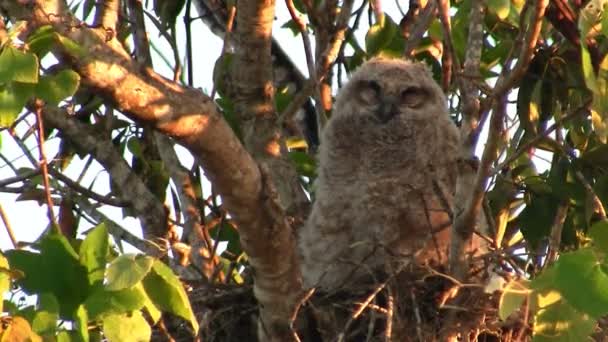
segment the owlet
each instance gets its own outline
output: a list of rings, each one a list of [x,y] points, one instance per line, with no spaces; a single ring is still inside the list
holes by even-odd
[[[332,116],[324,129],[319,150],[318,178],[315,183],[315,202],[311,213],[300,233],[299,242],[303,278],[305,286],[329,289],[343,287],[378,270],[388,272],[413,260],[420,263],[436,261],[441,263],[447,260],[450,220],[456,181],[459,138],[459,132],[448,115],[446,98],[424,64],[396,59],[375,58],[362,65],[338,94]]]

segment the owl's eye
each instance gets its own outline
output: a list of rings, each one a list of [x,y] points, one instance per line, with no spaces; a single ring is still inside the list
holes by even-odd
[[[429,95],[428,91],[422,88],[416,87],[411,87],[402,91],[401,96],[401,103],[406,106],[414,108],[420,107],[428,99]]]
[[[361,81],[357,84],[357,88],[359,96],[362,101],[367,104],[374,104],[378,103],[380,97],[381,91],[381,87],[376,81],[370,80],[368,81]]]

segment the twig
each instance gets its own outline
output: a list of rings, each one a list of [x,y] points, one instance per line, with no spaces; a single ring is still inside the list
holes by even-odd
[[[40,170],[35,169],[26,171],[20,175],[13,177],[8,178],[0,181],[0,187],[4,187],[11,184],[25,181],[32,177],[37,175],[40,174]]]
[[[549,3],[549,0],[537,0],[535,6],[533,14],[531,18],[530,27],[527,31],[523,46],[517,59],[516,64],[512,70],[504,69],[496,83],[495,92],[495,97],[500,97],[512,87],[523,75],[527,69],[532,58],[540,35],[542,25],[542,21],[546,9]]]
[[[37,99],[35,106],[36,106],[35,111],[37,121],[38,139],[38,146],[40,158],[39,165],[43,177],[43,181],[48,209],[48,217],[53,227],[57,227],[57,222],[56,222],[53,208],[54,208],[53,202],[51,196],[51,190],[49,182],[48,167],[44,145],[44,128],[43,124],[42,111],[43,105],[41,101]]]
[[[584,114],[589,114],[586,110],[587,105],[583,105],[572,112],[562,117],[553,124],[548,128],[523,145],[516,151],[510,156],[507,158],[492,171],[491,175],[494,175],[498,173],[521,156],[521,154],[527,151],[565,123]]]
[[[4,224],[5,228],[13,246],[13,248],[19,248],[18,242],[15,235],[7,215],[1,203],[0,204],[0,217],[2,220]]]
[[[450,0],[438,0],[438,6],[439,18],[442,25],[443,33],[443,41],[444,47],[442,55],[442,71],[443,75],[442,80],[442,89],[447,92],[451,83],[452,73],[453,69],[460,66],[457,57],[455,53],[452,39],[451,24],[449,12],[450,8]]]
[[[390,285],[387,289],[387,308],[386,321],[386,325],[384,333],[385,341],[389,342],[391,341],[393,325],[394,307],[394,298],[393,294],[391,290],[391,286]]]
[[[338,334],[337,341],[340,342],[344,341],[346,333],[352,324],[363,312],[370,304],[378,294],[378,293],[384,289],[388,282],[383,282],[375,288],[373,292],[360,304],[358,309],[353,313],[345,325],[342,331]]]
[[[224,57],[227,52],[230,45],[230,41],[233,29],[235,16],[236,16],[236,7],[233,2],[229,7],[227,20],[226,18],[225,33],[220,58]],[[217,80],[214,80],[213,87],[210,96],[213,99],[215,96],[217,90],[215,86]]]
[[[128,202],[111,196],[104,196],[97,193],[82,186],[67,176],[58,171],[53,168],[49,168],[48,171],[49,174],[58,179],[72,189],[98,202],[109,205],[120,207],[126,207],[130,204]]]
[[[414,315],[416,319],[416,329],[417,335],[419,342],[423,342],[424,341],[421,328],[422,324],[422,319],[420,313],[419,308],[416,297],[415,292],[413,288],[411,288],[410,291],[410,296],[411,296]]]
[[[415,47],[417,47],[424,34],[427,30],[431,22],[435,15],[435,11],[437,7],[437,4],[435,0],[429,0],[423,10],[421,14],[416,19],[415,25],[407,40],[405,45],[404,56],[410,56],[412,53]]]
[[[568,211],[569,205],[566,201],[562,201],[559,205],[557,209],[549,238],[549,249],[546,260],[544,265],[545,267],[555,262],[557,259],[558,254],[561,243],[561,238],[564,224]]]

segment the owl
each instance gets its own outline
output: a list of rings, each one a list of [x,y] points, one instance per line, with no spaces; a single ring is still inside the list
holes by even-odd
[[[334,289],[351,286],[357,280],[374,275],[376,271],[391,272],[414,261],[419,263],[432,262],[444,263],[447,259],[453,201],[456,183],[459,139],[458,129],[449,117],[446,98],[424,64],[397,59],[375,58],[362,65],[337,95],[333,113],[323,131],[318,156],[318,177],[315,183],[315,201],[310,215],[298,235],[304,286]]]

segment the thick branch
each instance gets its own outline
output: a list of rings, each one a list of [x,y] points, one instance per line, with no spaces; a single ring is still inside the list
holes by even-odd
[[[150,239],[165,236],[166,232],[166,218],[165,211],[162,205],[133,171],[113,145],[109,139],[101,137],[94,129],[76,120],[72,120],[59,110],[49,107],[44,110],[45,121],[61,131],[64,136],[84,151],[90,153],[107,171],[122,200],[127,201],[141,220],[144,227],[144,237]]]
[[[235,96],[235,107],[243,128],[245,144],[259,163],[263,172],[263,187],[262,192],[265,198],[260,198],[264,207],[256,216],[257,221],[249,222],[255,227],[247,227],[255,230],[256,234],[242,234],[245,227],[241,227],[241,241],[256,272],[254,292],[260,305],[260,340],[287,341],[293,339],[290,323],[297,297],[301,291],[301,283],[294,234],[285,213],[302,213],[300,206],[305,201],[293,167],[287,158],[287,150],[283,140],[273,99],[274,93],[272,78],[271,37],[272,24],[274,19],[274,0],[262,1],[240,2],[237,10],[236,49],[233,73]],[[298,214],[296,221],[303,220]]]

